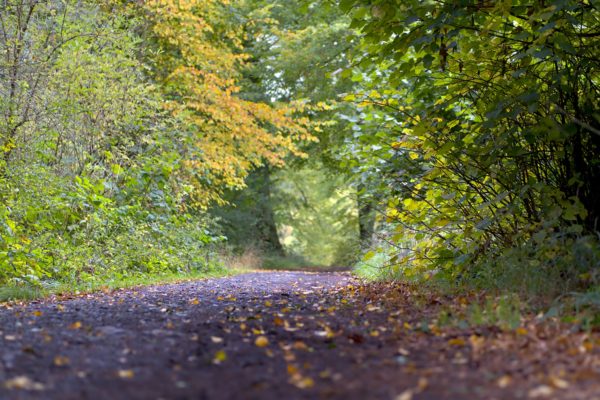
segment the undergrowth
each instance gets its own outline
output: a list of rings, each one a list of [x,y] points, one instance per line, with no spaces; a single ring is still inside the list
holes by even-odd
[[[501,254],[474,262],[460,270],[416,269],[409,263],[402,264],[396,263],[398,249],[393,246],[382,246],[367,254],[354,268],[355,275],[372,281],[391,280],[409,282],[419,285],[423,291],[431,290],[458,298],[468,293],[480,293],[484,295],[483,300],[466,306],[464,315],[440,314],[441,323],[466,323],[470,325],[492,325],[517,327],[522,313],[538,314],[543,318],[557,318],[565,322],[574,323],[584,329],[600,329],[600,247],[596,238],[589,236],[574,238],[556,235],[542,241],[530,240],[517,247],[508,248]]]

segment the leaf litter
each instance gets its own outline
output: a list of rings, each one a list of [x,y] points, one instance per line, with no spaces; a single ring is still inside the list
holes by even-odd
[[[589,399],[600,398],[600,336],[597,332],[580,330],[556,320],[523,315],[515,328],[496,323],[464,323],[469,305],[481,301],[477,294],[453,298],[408,285],[396,283],[362,283],[343,273],[270,272],[245,274],[235,277],[50,299],[38,303],[9,303],[0,309],[0,398],[39,399],[98,399],[195,398],[200,395],[209,399],[383,399],[400,400],[423,399]]]

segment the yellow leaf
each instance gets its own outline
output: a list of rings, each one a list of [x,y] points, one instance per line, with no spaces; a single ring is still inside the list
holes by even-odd
[[[255,340],[255,345],[258,347],[265,347],[269,345],[269,340],[264,336],[258,336]]]
[[[69,365],[70,361],[71,360],[67,357],[59,355],[55,356],[53,361],[55,366],[64,366]]]
[[[524,328],[522,327],[518,327],[520,328],[517,328],[515,332],[519,335],[521,335],[523,336],[528,334],[528,331]]]
[[[331,370],[327,369],[325,370],[324,370],[319,373],[319,377],[323,379],[325,379],[330,378],[332,374]]]
[[[504,375],[497,380],[496,384],[501,388],[505,388],[509,386],[512,381],[512,378],[508,375]]]
[[[37,391],[44,390],[44,385],[40,383],[34,381],[30,378],[26,376],[18,376],[8,380],[4,382],[4,387],[10,390],[14,389],[29,390],[35,390]]]
[[[448,340],[448,344],[452,346],[464,346],[466,343],[464,339],[460,338],[455,338]]]
[[[125,369],[127,370],[119,370],[118,372],[118,376],[123,379],[131,379],[133,378],[135,374],[133,370],[129,369]]]
[[[70,329],[76,330],[81,328],[82,327],[82,323],[78,321],[73,323],[69,326],[69,330]]]
[[[221,350],[220,350],[216,352],[213,358],[213,363],[216,364],[220,364],[226,360],[227,358],[225,351]]]
[[[292,382],[295,386],[301,389],[306,389],[310,388],[314,386],[314,381],[312,378],[308,377],[298,379],[294,379]]]

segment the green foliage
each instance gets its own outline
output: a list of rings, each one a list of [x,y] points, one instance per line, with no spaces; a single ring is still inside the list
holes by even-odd
[[[65,284],[90,285],[114,279],[125,280],[136,276],[205,272],[218,267],[214,246],[224,238],[210,233],[208,218],[186,204],[191,192],[190,185],[176,176],[181,167],[180,144],[172,135],[173,119],[162,110],[160,92],[145,74],[146,67],[138,57],[142,41],[136,34],[143,21],[134,15],[116,12],[120,6],[111,2],[88,2],[60,1],[34,2],[10,0],[0,12],[5,33],[0,39],[0,50],[12,56],[0,60],[0,141],[1,145],[0,180],[0,284],[44,286]]]
[[[263,256],[262,261],[260,265],[261,268],[269,270],[284,270],[288,271],[297,269],[304,270],[308,268],[320,268],[324,266],[311,261],[299,255],[295,254],[290,255],[283,256],[279,255],[267,255]]]
[[[471,304],[466,305],[463,312],[444,308],[438,313],[437,322],[438,326],[456,326],[461,327],[470,326],[496,326],[504,330],[515,330],[522,326],[522,315],[525,310],[523,304],[516,295],[512,295],[492,296],[488,296],[481,301],[475,301]]]
[[[381,280],[398,279],[402,277],[395,275],[389,263],[390,257],[386,252],[381,250],[376,253],[372,251],[365,254],[362,260],[359,261],[354,267],[354,272],[360,277],[370,280]]]
[[[410,252],[400,251],[395,263],[418,271],[433,271],[451,279],[479,279],[504,288],[559,292],[593,283],[599,260],[590,254],[597,254],[600,207],[600,198],[594,186],[600,179],[600,138],[598,62],[598,9],[590,3],[560,0],[533,4],[518,2],[413,2],[346,0],[340,6],[354,18],[351,25],[361,32],[363,54],[346,73],[363,88],[345,98],[359,106],[360,116],[347,116],[354,124],[354,137],[347,149],[347,165],[373,186],[383,201],[381,212],[394,229],[386,234],[391,243],[412,243]]]
[[[339,266],[349,266],[355,262],[359,248],[358,237],[358,218],[356,204],[356,194],[343,176],[336,175],[317,163],[311,163],[300,169],[279,171],[276,176],[273,194],[273,200],[276,220],[278,224],[280,238],[287,252],[299,255],[316,265]]]
[[[521,310],[522,306],[517,296],[505,295],[495,299],[488,298],[483,305],[477,303],[473,304],[468,307],[467,316],[468,321],[472,324],[479,325],[493,325],[498,326],[504,329],[517,329],[521,324]]]
[[[356,256],[357,232],[355,210],[356,197],[347,182],[347,174],[339,169],[336,158],[336,148],[343,140],[344,125],[335,122],[336,109],[332,106],[338,99],[338,94],[350,90],[353,84],[352,80],[340,76],[339,71],[350,64],[346,54],[352,46],[348,18],[329,1],[283,0],[279,1],[247,0],[242,3],[239,22],[245,33],[244,45],[249,55],[239,95],[245,99],[267,103],[278,102],[286,103],[303,102],[296,112],[312,121],[314,133],[320,141],[303,146],[309,158],[290,160],[286,169],[265,171],[261,169],[250,175],[246,182],[249,188],[241,192],[227,193],[225,197],[232,205],[224,207],[213,207],[211,213],[218,217],[223,232],[238,252],[244,254],[246,249],[257,249],[263,253],[281,260],[274,264],[294,265],[288,259],[301,258],[295,264],[325,265],[329,264],[350,265]]]

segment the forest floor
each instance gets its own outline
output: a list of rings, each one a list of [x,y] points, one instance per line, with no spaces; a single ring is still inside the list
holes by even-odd
[[[400,284],[367,284],[356,281],[348,273],[258,272],[224,278],[33,301],[0,305],[0,399],[365,399],[409,400],[414,399],[600,399],[600,335],[573,331],[558,323],[524,320],[522,327],[508,331],[496,327],[436,326],[434,322],[444,308],[459,313],[471,299],[440,296]]]

